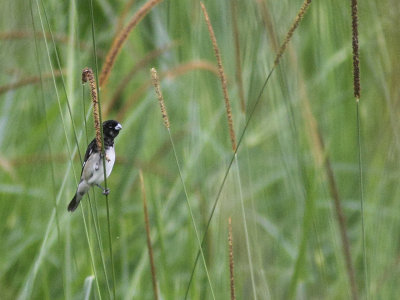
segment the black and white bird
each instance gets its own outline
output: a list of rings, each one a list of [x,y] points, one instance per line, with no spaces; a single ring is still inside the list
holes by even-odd
[[[93,139],[89,145],[86,151],[82,168],[81,178],[74,197],[68,206],[68,211],[74,212],[84,195],[89,191],[90,187],[96,186],[102,189],[104,194],[108,194],[109,190],[104,189],[100,184],[104,181],[104,177],[103,158],[96,144],[96,139]],[[108,178],[111,173],[115,160],[114,140],[117,136],[122,128],[122,125],[118,122],[114,120],[109,120],[104,122],[103,123],[103,132],[105,155],[105,161],[106,177]]]

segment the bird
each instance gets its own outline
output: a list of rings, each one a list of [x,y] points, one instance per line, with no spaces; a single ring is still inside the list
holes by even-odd
[[[99,150],[95,139],[93,139],[87,148],[82,166],[81,177],[75,194],[67,208],[69,212],[75,211],[84,195],[89,191],[90,187],[95,186],[99,187],[105,196],[109,194],[109,189],[105,189],[100,185],[104,180],[103,158],[100,150]],[[120,123],[114,120],[108,120],[102,123],[103,132],[105,155],[105,161],[106,177],[108,178],[114,166],[115,158],[114,140],[118,135],[123,126]]]

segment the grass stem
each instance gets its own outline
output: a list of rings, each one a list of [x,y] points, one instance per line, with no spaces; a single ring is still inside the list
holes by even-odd
[[[361,223],[363,255],[364,275],[364,284],[366,299],[368,299],[368,271],[367,262],[366,243],[366,239],[364,213],[364,194],[363,179],[362,156],[361,130],[360,113],[360,98],[361,94],[360,75],[359,41],[358,32],[358,5],[357,0],[351,0],[352,33],[353,64],[353,75],[354,95],[356,102],[356,111],[357,133],[358,154],[359,176],[360,202]]]
[[[96,285],[99,297],[100,300],[102,299],[99,282],[99,278],[98,278],[95,264],[94,257],[93,248],[92,250],[90,235],[89,237],[88,229],[86,221],[85,214],[83,208],[83,207],[81,204],[82,220],[83,218],[85,233],[88,244],[89,251],[91,260],[91,264],[93,269],[94,275],[96,281]]]
[[[246,213],[245,214],[244,200],[242,188],[238,158],[237,152],[236,154],[235,152],[235,161],[237,178],[240,198],[241,210],[245,235],[246,245],[247,255],[250,271],[250,277],[252,286],[253,296],[254,299],[257,299],[257,296],[255,280],[253,263],[250,245],[250,240],[248,231]]]
[[[151,244],[150,227],[148,214],[147,205],[146,194],[143,175],[142,170],[140,170],[139,173],[141,190],[142,192],[143,207],[144,213],[145,226],[147,241],[148,251],[150,263],[152,279],[153,288],[154,296],[154,300],[158,300],[158,291],[157,284],[156,271],[154,261],[152,243]]]
[[[109,204],[108,194],[105,195],[106,201],[107,223],[109,245],[110,259],[112,271],[113,291],[113,299],[116,299],[116,287],[115,272],[113,256],[112,240],[111,231],[110,213]],[[96,77],[96,81],[98,77],[98,67],[96,49],[96,41],[94,23],[94,19],[93,0],[90,0],[91,27],[94,57]],[[97,87],[98,102],[99,116],[100,124],[102,124],[101,103],[100,99],[99,86],[98,81],[96,85]],[[103,130],[100,130],[101,136],[101,141],[102,147],[99,149],[103,149],[103,153],[102,157],[103,163],[103,169],[106,170],[105,163],[105,158],[106,160],[104,149],[104,143]],[[107,190],[107,179],[106,172],[104,172],[104,186]]]

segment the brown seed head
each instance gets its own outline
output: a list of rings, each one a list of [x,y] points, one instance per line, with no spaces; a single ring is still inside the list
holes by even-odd
[[[279,50],[274,62],[274,67],[276,67],[279,63],[281,57],[286,49],[287,46],[292,37],[294,32],[303,18],[311,2],[311,0],[305,0],[302,5],[298,13],[295,18],[295,19],[286,36],[284,41]]]
[[[213,47],[218,66],[219,76],[221,83],[225,104],[228,121],[228,125],[229,129],[232,148],[233,152],[235,152],[237,147],[235,134],[234,129],[233,119],[231,109],[229,98],[227,90],[227,82],[222,64],[222,61],[216,38],[206,9],[203,3],[201,1],[200,4],[203,12],[208,29],[210,37]]]
[[[170,127],[167,111],[165,106],[163,96],[160,87],[159,80],[156,69],[154,68],[153,68],[149,71],[151,72],[152,82],[155,89],[156,94],[159,102],[163,120],[164,122],[165,127],[168,128]]]
[[[106,83],[112,68],[121,49],[123,45],[127,39],[130,33],[133,29],[147,14],[152,8],[163,0],[149,0],[140,8],[132,18],[125,28],[117,35],[113,42],[112,46],[108,52],[106,57],[105,62],[101,71],[99,81],[100,87],[104,87]]]
[[[352,14],[351,12],[352,18],[352,37],[353,59],[353,66],[354,88],[354,95],[357,100],[358,101],[360,97],[360,93],[361,89],[360,84],[360,80],[359,57],[359,53],[358,30],[358,7],[357,0],[352,0],[351,2]]]
[[[233,245],[233,239],[232,230],[231,217],[229,217],[228,222],[228,236],[229,256],[230,275],[230,279],[231,299],[232,300],[236,299],[235,293],[234,274],[234,264]]]
[[[91,98],[93,107],[93,111],[94,125],[96,133],[96,142],[98,149],[102,150],[101,131],[100,124],[99,107],[97,90],[96,81],[94,75],[94,74],[91,68],[87,67],[83,69],[82,74],[82,82],[84,83],[89,82],[91,93]]]

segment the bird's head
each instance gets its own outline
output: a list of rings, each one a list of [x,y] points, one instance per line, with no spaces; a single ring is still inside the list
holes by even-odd
[[[104,122],[103,123],[103,134],[105,139],[108,138],[114,139],[119,133],[119,132],[122,128],[122,125],[118,122],[114,120],[108,120]]]

